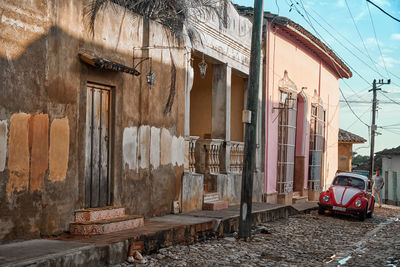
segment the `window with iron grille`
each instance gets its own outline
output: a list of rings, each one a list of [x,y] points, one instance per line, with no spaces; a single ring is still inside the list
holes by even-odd
[[[320,105],[312,105],[311,110],[310,133],[309,159],[309,190],[320,190],[320,183],[323,173],[323,155],[325,148],[325,112]]]
[[[277,183],[277,189],[278,193],[291,193],[293,189],[294,166],[295,160],[295,149],[296,129],[297,107],[296,95],[290,92],[280,91],[279,115],[278,128],[278,160]]]

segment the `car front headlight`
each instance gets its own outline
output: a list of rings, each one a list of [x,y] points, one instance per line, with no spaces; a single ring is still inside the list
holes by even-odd
[[[357,207],[361,207],[362,203],[361,200],[357,200],[357,202],[356,200],[354,205]]]
[[[329,200],[329,195],[324,195],[322,199],[324,203],[325,202],[328,202]]]

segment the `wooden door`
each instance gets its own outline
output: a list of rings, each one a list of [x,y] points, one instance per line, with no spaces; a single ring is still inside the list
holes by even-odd
[[[87,84],[87,98],[86,131],[85,183],[86,194],[85,201],[86,207],[101,207],[110,205],[110,144],[109,140],[110,136],[110,126],[111,116],[110,112],[111,108],[111,88],[109,87],[93,84]]]

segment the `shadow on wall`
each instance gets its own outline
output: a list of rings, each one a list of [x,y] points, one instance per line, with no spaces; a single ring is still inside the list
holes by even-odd
[[[79,61],[78,52],[84,50],[127,65],[132,63],[132,54],[117,54],[113,51],[94,44],[89,41],[72,37],[59,28],[51,27],[48,32],[33,42],[17,57],[12,59],[0,57],[0,149],[0,170],[0,241],[5,242],[17,239],[26,239],[58,234],[68,229],[69,224],[72,220],[74,210],[84,207],[85,192],[84,187],[85,125],[86,82],[92,81],[116,87],[115,99],[114,122],[115,128],[112,143],[113,158],[111,175],[114,179],[111,190],[114,205],[125,205],[127,211],[150,216],[170,213],[171,203],[179,197],[183,166],[172,165],[172,162],[158,168],[139,169],[139,171],[128,171],[123,165],[122,144],[124,128],[133,127],[143,123],[165,127],[176,140],[183,131],[184,119],[184,108],[179,105],[185,97],[181,92],[184,87],[184,71],[182,67],[184,60],[184,50],[175,55],[177,64],[176,70],[177,74],[176,92],[171,111],[164,116],[163,111],[170,95],[170,61],[165,55],[170,55],[170,51],[154,54],[153,67],[167,75],[161,75],[150,91],[143,78],[135,78],[127,74],[97,70],[87,66]],[[152,155],[149,146],[147,156]],[[161,68],[168,63],[169,68]],[[143,70],[149,66],[143,64]]]

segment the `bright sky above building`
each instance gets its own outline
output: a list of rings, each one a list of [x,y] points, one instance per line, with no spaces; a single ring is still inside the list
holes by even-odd
[[[365,0],[264,0],[264,10],[287,17],[304,27],[330,47],[351,69],[354,77],[340,81],[340,87],[347,101],[341,95],[340,112],[340,128],[352,132],[365,138],[368,142],[360,145],[355,145],[353,149],[360,154],[369,155],[369,129],[366,125],[370,125],[372,116],[372,92],[367,91],[372,88],[373,79],[391,79],[391,84],[382,86],[382,91],[378,92],[378,110],[376,122],[379,134],[375,139],[375,152],[388,148],[400,146],[400,22],[391,18]],[[396,18],[400,19],[400,0],[370,0]],[[245,6],[254,6],[254,0],[233,0],[233,3]]]

